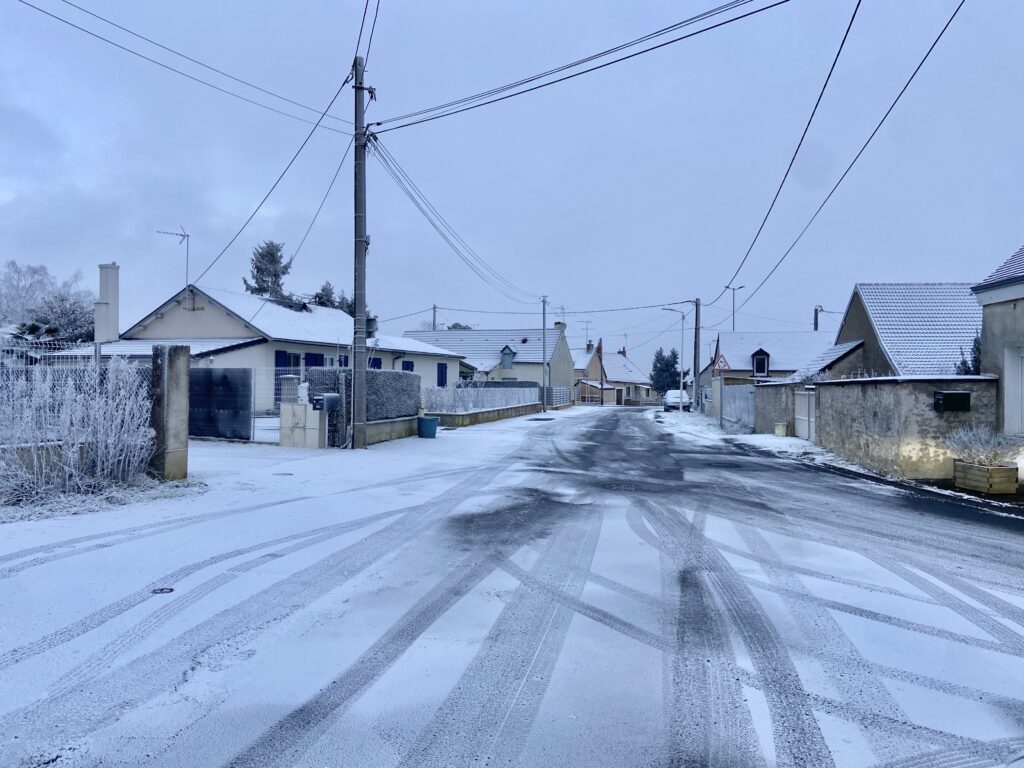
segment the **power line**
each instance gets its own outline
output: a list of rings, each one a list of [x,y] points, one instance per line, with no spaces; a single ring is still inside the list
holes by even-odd
[[[353,75],[349,72],[320,116],[285,167],[256,207],[243,224],[230,240],[198,277],[195,281],[196,285],[202,278],[219,260],[233,244],[257,214],[270,196],[274,191],[305,147],[338,97],[345,86],[351,79]]]
[[[346,132],[330,126],[320,126],[322,118],[315,123],[310,120],[276,108],[217,85],[209,81],[197,77],[144,54],[76,24],[62,17],[41,8],[25,0],[16,0],[21,4],[34,10],[50,18],[145,61],[221,93],[252,105],[303,123],[346,135],[351,135]]]
[[[136,32],[112,20],[74,3],[69,0],[59,0],[65,4],[130,35],[203,68],[265,94],[317,114],[319,110],[232,74],[206,63],[146,36]],[[350,121],[328,114],[328,118],[351,125]]]
[[[369,58],[371,49],[378,16],[381,4],[381,0],[377,0],[374,14],[369,34],[367,48],[364,58],[364,67],[368,66]]]
[[[966,0],[961,0],[899,92],[864,143],[840,177],[793,242],[786,250],[764,278],[742,303],[740,308],[746,305],[771,277],[800,241],[852,169],[894,109],[960,11]]]
[[[378,133],[396,130],[458,114],[512,98],[560,83],[625,61],[690,38],[788,3],[791,0],[777,0],[774,3],[673,39],[645,49],[540,84],[454,109],[426,116],[390,127],[381,129]],[[373,124],[378,126],[383,125],[382,121]]]
[[[477,254],[443,217],[415,184],[393,156],[379,140],[375,140],[371,145],[374,155],[381,163],[387,173],[459,258],[483,281],[510,300],[520,303],[533,303],[516,296],[530,296],[530,294],[512,283],[502,276]]]
[[[716,8],[648,34],[644,36],[546,71],[525,78],[435,106],[381,120],[377,125],[399,121],[450,108],[489,97],[510,90],[606,56],[668,33],[680,28],[747,3],[753,0],[734,0]]]
[[[746,262],[765,227],[792,169],[813,121],[846,43],[861,4],[861,0],[857,0],[850,19],[823,84],[797,144],[791,156],[785,172],[777,188],[769,206],[753,238],[744,255],[726,285],[732,285]],[[724,288],[717,297],[705,306],[711,306],[721,299],[728,288]]]

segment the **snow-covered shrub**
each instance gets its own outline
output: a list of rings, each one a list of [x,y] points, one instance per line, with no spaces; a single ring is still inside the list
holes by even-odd
[[[1024,447],[1017,440],[995,431],[987,426],[969,424],[954,428],[945,438],[945,444],[959,459],[971,463],[986,466],[999,466],[1012,462]]]
[[[130,484],[144,474],[154,447],[150,418],[149,370],[116,358],[105,368],[92,363],[73,367],[32,366],[20,369],[0,369],[0,504],[25,504],[61,493],[99,493],[112,487]]]

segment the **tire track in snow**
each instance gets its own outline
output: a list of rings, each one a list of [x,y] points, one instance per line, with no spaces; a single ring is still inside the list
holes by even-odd
[[[53,752],[55,744],[68,743],[119,719],[122,714],[175,687],[209,655],[243,637],[261,632],[304,608],[434,526],[442,514],[477,493],[493,479],[498,470],[487,465],[430,503],[412,508],[421,514],[405,513],[389,525],[209,617],[157,649],[43,706],[32,705],[4,719],[0,734],[0,754],[24,756],[41,747]]]
[[[466,765],[474,763],[514,764],[521,753],[568,632],[573,613],[558,603],[549,593],[537,587],[537,581],[556,582],[558,590],[578,598],[586,581],[578,569],[589,569],[601,530],[601,514],[589,509],[588,513],[568,522],[552,535],[528,573],[504,560],[499,565],[521,582],[460,678],[408,752],[402,758],[399,767]]]
[[[23,645],[0,654],[0,671],[72,640],[106,623],[128,611],[150,600],[161,600],[159,596],[153,594],[152,590],[161,587],[172,587],[182,580],[200,571],[222,562],[257,551],[293,541],[324,536],[332,537],[412,510],[395,510],[347,522],[301,532],[254,544],[208,557],[181,567],[150,582],[138,590],[95,611],[79,620]],[[311,547],[321,539],[303,544]]]
[[[711,626],[720,620],[712,604],[712,594],[721,603],[730,620],[730,627],[715,628],[727,644],[728,628],[734,629],[740,636],[762,680],[771,681],[763,690],[770,714],[778,764],[785,766],[815,765],[824,768],[835,765],[813,713],[810,701],[786,648],[773,624],[745,582],[716,550],[705,543],[700,513],[692,524],[679,513],[644,499],[636,499],[646,517],[658,531],[659,538],[667,545],[670,557],[680,565],[680,589],[682,596],[680,620],[683,631],[682,640],[687,636],[687,619],[692,622],[695,615],[705,618]],[[728,664],[732,680],[720,679],[737,692],[735,664]],[[689,544],[693,549],[696,565],[689,565],[686,557],[679,557]],[[731,655],[727,648],[718,652]]]
[[[796,625],[808,647],[816,649],[814,655],[828,676],[830,683],[846,703],[865,710],[869,707],[890,720],[908,721],[907,716],[899,704],[881,681],[865,667],[859,650],[831,615],[826,604],[810,599],[811,594],[796,575],[768,563],[778,559],[777,554],[760,532],[748,526],[735,525],[737,532],[753,553],[762,559],[762,569],[772,585],[777,587],[787,612]],[[866,728],[863,733],[876,758],[887,760],[903,757],[920,751],[920,742],[909,743],[886,730],[882,731]],[[764,586],[753,581],[752,586]]]

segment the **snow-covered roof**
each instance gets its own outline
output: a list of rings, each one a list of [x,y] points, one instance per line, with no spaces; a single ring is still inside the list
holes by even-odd
[[[1018,282],[1024,281],[1024,246],[1022,246],[992,273],[978,284],[973,286],[972,290],[976,292],[991,289]]]
[[[752,370],[752,355],[761,348],[769,354],[769,371],[774,372],[787,371],[794,372],[802,368],[834,343],[834,331],[762,331],[758,332],[719,332],[718,337],[719,354],[726,360],[730,370],[741,371]],[[702,370],[715,361],[713,348],[710,357],[705,363]]]
[[[880,343],[898,375],[922,375],[953,374],[961,357],[961,350],[969,354],[975,337],[982,329],[982,308],[974,297],[969,283],[858,283],[854,291],[859,294]]]
[[[863,340],[855,340],[834,345],[823,351],[802,368],[783,380],[787,382],[798,382],[803,381],[829,368],[836,362],[863,344]]]
[[[575,370],[585,370],[588,366],[592,358],[596,351],[596,347],[592,347],[589,351],[585,348],[570,349],[571,354]]]
[[[273,340],[326,344],[350,344],[353,336],[353,318],[342,310],[309,305],[301,311],[246,293],[238,293],[217,288],[204,288],[196,289],[222,305],[260,333]]]
[[[199,357],[232,348],[252,345],[266,342],[261,336],[250,338],[214,338],[192,339],[135,339],[106,342],[101,345],[101,355],[106,356],[141,357],[151,357],[154,345],[186,345],[190,347],[190,356]],[[44,354],[45,358],[91,357],[95,351],[92,343]]]
[[[383,335],[378,335],[367,340],[367,347],[392,352],[401,352],[458,358],[462,356],[448,350],[416,339]]]
[[[606,381],[650,385],[650,377],[645,373],[625,355],[617,353],[603,353],[602,360],[604,367]]]
[[[542,363],[542,329],[528,329],[501,329],[489,330],[481,329],[422,331],[406,331],[403,336],[452,351],[479,370],[487,372],[500,363],[502,349],[508,345],[514,353],[514,363]],[[547,331],[547,356],[550,363],[556,345],[563,332],[559,329],[553,328]]]

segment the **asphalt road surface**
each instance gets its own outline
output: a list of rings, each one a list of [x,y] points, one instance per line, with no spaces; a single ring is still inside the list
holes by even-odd
[[[976,767],[1001,765],[1024,749],[1024,531],[1021,521],[768,456],[720,439],[686,438],[663,427],[657,412],[606,407],[499,434],[508,446],[498,461],[467,456],[464,470],[441,477],[414,477],[343,496],[300,498],[246,509],[194,510],[175,524],[160,522],[68,538],[16,551],[0,548],[0,766],[809,766]],[[79,600],[48,599],[78,589]]]

